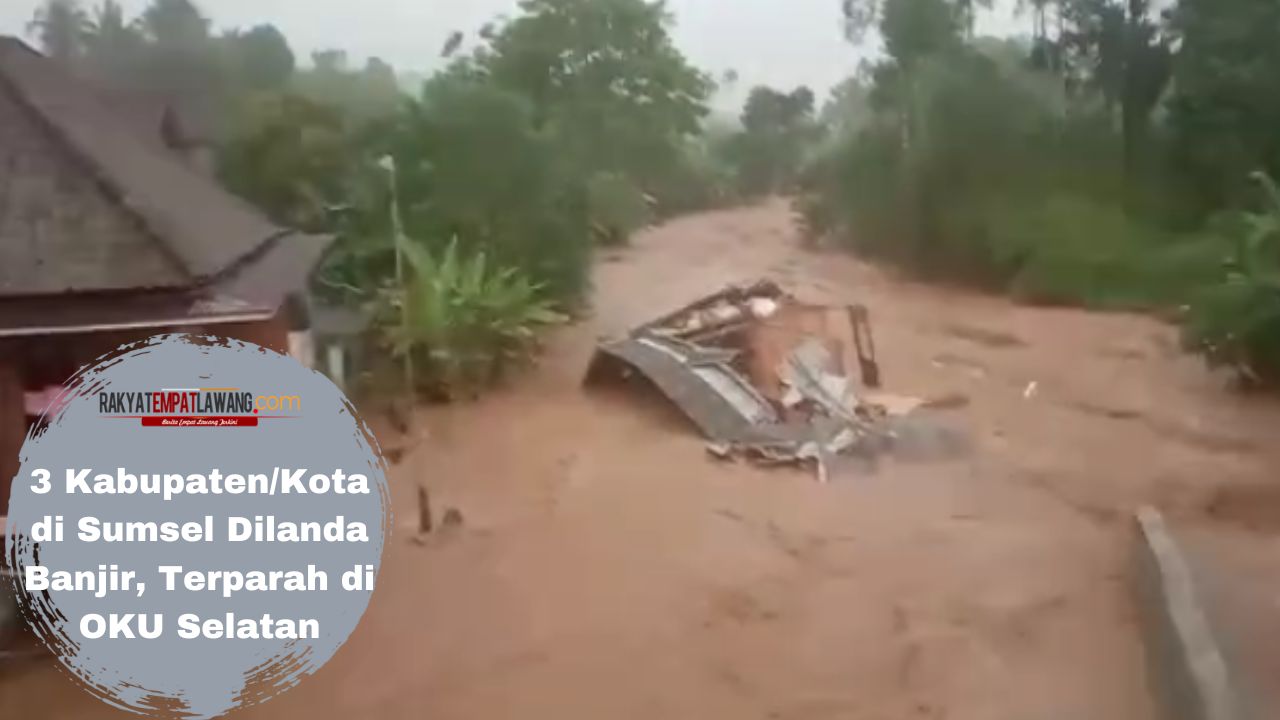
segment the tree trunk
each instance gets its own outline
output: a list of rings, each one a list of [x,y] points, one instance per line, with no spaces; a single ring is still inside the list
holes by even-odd
[[[1125,24],[1123,59],[1123,81],[1121,102],[1123,157],[1123,169],[1127,188],[1135,182],[1146,117],[1141,106],[1138,65],[1135,61],[1140,51],[1139,44],[1142,40],[1140,29],[1146,10],[1147,0],[1128,0]]]

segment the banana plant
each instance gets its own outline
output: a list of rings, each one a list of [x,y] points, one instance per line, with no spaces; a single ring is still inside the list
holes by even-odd
[[[544,296],[543,289],[517,269],[492,266],[484,252],[461,253],[456,238],[437,257],[419,243],[406,242],[404,248],[409,272],[404,288],[391,290],[389,308],[399,310],[395,315],[387,314],[392,351],[401,357],[409,354],[422,365],[421,383],[430,391],[449,397],[476,390],[498,378],[510,366],[528,361],[535,349],[539,330],[566,320]]]

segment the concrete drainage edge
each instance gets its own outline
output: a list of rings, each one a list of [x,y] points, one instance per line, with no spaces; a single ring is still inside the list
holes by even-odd
[[[1136,579],[1149,671],[1149,682],[1160,717],[1166,720],[1244,720],[1243,707],[1232,683],[1230,671],[1200,601],[1189,565],[1160,512],[1147,506],[1136,514],[1139,536]]]

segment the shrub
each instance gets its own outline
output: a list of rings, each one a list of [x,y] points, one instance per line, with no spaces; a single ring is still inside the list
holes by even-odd
[[[1190,307],[1184,336],[1189,347],[1203,354],[1212,367],[1231,367],[1247,383],[1273,385],[1280,380],[1280,281],[1275,278],[1264,280],[1234,273],[1220,283],[1201,292]]]
[[[992,257],[1011,273],[1009,288],[1017,297],[1030,302],[1049,304],[1080,304],[1096,307],[1117,307],[1142,304],[1148,285],[1140,258],[1163,240],[1153,237],[1153,230],[1132,221],[1121,208],[1071,196],[1059,195],[1015,209],[1008,209],[992,217]]]
[[[1255,178],[1263,188],[1266,206],[1262,212],[1245,214],[1234,220],[1219,221],[1218,227],[1231,233],[1234,247],[1225,264],[1225,271],[1217,282],[1197,294],[1190,306],[1184,336],[1185,345],[1202,353],[1211,365],[1231,367],[1247,382],[1274,384],[1280,380],[1280,194],[1270,179],[1258,173]]]

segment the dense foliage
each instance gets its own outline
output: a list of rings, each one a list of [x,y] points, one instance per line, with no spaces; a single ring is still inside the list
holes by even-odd
[[[823,116],[829,136],[806,172],[806,192],[800,202],[813,232],[922,273],[1009,291],[1029,301],[1127,308],[1187,308],[1189,343],[1254,378],[1280,376],[1280,328],[1272,283],[1280,265],[1273,235],[1274,215],[1240,215],[1257,200],[1248,178],[1253,171],[1280,171],[1279,52],[1274,38],[1280,7],[1268,0],[1181,0],[1160,15],[1147,0],[1046,0],[1027,4],[1034,24],[1029,42],[972,38],[965,22],[972,5],[950,0],[844,0],[848,29],[853,39],[877,28],[887,56],[844,84]]]
[[[498,86],[528,99],[533,107],[535,127],[552,132],[571,163],[587,173],[620,171],[647,189],[659,181],[679,159],[680,145],[673,141],[698,133],[711,85],[709,78],[689,65],[672,43],[667,31],[671,18],[662,3],[637,0],[522,0],[522,14],[496,29],[491,41],[477,51],[471,67]]]
[[[411,276],[405,286],[389,292],[382,318],[389,330],[388,335],[394,354],[411,357],[428,390],[447,399],[459,393],[475,392],[499,378],[505,369],[527,360],[536,342],[538,329],[564,321],[534,283],[515,268],[493,266],[481,250],[467,256],[460,254],[456,243],[451,243],[437,256],[419,245],[407,244],[407,258]]]
[[[1276,42],[1280,19],[1280,4],[1263,0],[1181,0],[1171,15],[1170,30],[1182,43],[1173,63],[1173,81],[1168,102],[1168,123],[1175,164],[1206,207],[1235,204],[1250,191],[1247,179],[1251,172],[1262,169],[1272,177],[1280,177],[1280,42]]]
[[[230,130],[235,140],[223,149],[219,168],[222,180],[233,191],[256,202],[261,208],[283,223],[296,227],[321,230],[327,226],[329,208],[342,202],[349,151],[343,117],[333,108],[293,94],[255,93],[241,99],[235,126]]]
[[[225,185],[281,222],[339,237],[320,280],[329,300],[384,307],[394,297],[404,316],[381,315],[391,347],[418,360],[421,388],[443,394],[490,379],[506,361],[529,349],[529,331],[550,319],[550,308],[571,309],[586,296],[591,248],[597,243],[619,243],[660,215],[700,208],[723,199],[727,183],[700,134],[712,83],[677,51],[667,33],[672,19],[662,3],[645,0],[523,0],[516,15],[487,24],[475,37],[455,31],[441,52],[454,64],[422,83],[416,97],[404,93],[395,70],[376,57],[356,66],[342,50],[322,50],[301,65],[283,34],[270,25],[216,33],[191,0],[153,0],[136,18],[128,19],[114,0],[87,11],[75,0],[46,0],[30,27],[45,52],[114,88],[158,94],[174,104],[197,108],[218,135],[218,174]],[[398,246],[413,260],[403,286],[396,277]]]
[[[975,38],[975,13],[985,0],[839,0],[851,42],[878,34],[883,52],[819,103],[811,89],[755,87],[734,125],[710,121],[706,104],[716,84],[687,62],[670,38],[671,17],[662,0],[521,0],[517,12],[472,32],[453,32],[440,53],[453,64],[431,78],[406,79],[377,57],[353,64],[336,48],[298,59],[283,34],[270,25],[216,32],[191,0],[154,0],[134,19],[114,0],[86,9],[78,0],[45,0],[29,28],[47,54],[121,89],[154,93],[196,108],[218,142],[222,182],[281,221],[340,238],[322,277],[327,294],[344,302],[371,303],[394,288],[398,237],[422,258],[452,258],[450,268],[479,263],[532,307],[574,308],[586,295],[592,246],[622,243],[636,230],[664,216],[769,194],[796,194],[812,235],[938,277],[1012,293],[1028,302],[1185,311],[1188,344],[1255,381],[1280,378],[1275,196],[1258,190],[1280,171],[1280,4],[1267,0],[1033,0],[1019,3],[1030,23],[1026,39]],[[457,337],[502,337],[469,331],[457,335],[395,331],[423,347],[404,352],[450,355]],[[450,318],[487,318],[476,292],[450,294]],[[442,272],[439,262],[415,264],[416,272]],[[424,360],[450,377],[467,374]],[[720,81],[733,87],[739,74],[727,70]],[[491,342],[495,358],[507,341]]]
[[[1203,352],[1212,364],[1231,366],[1248,382],[1274,384],[1280,380],[1280,193],[1268,177],[1260,173],[1255,175],[1264,192],[1261,211],[1233,219],[1239,226],[1224,233],[1238,240],[1225,266],[1223,275],[1202,289],[1192,305],[1185,336],[1188,346]]]
[[[727,148],[728,160],[736,173],[738,188],[745,196],[752,196],[794,190],[805,146],[816,137],[817,128],[814,118],[816,97],[808,87],[800,87],[790,92],[782,92],[763,86],[752,88],[741,115],[742,129],[730,139]]]

